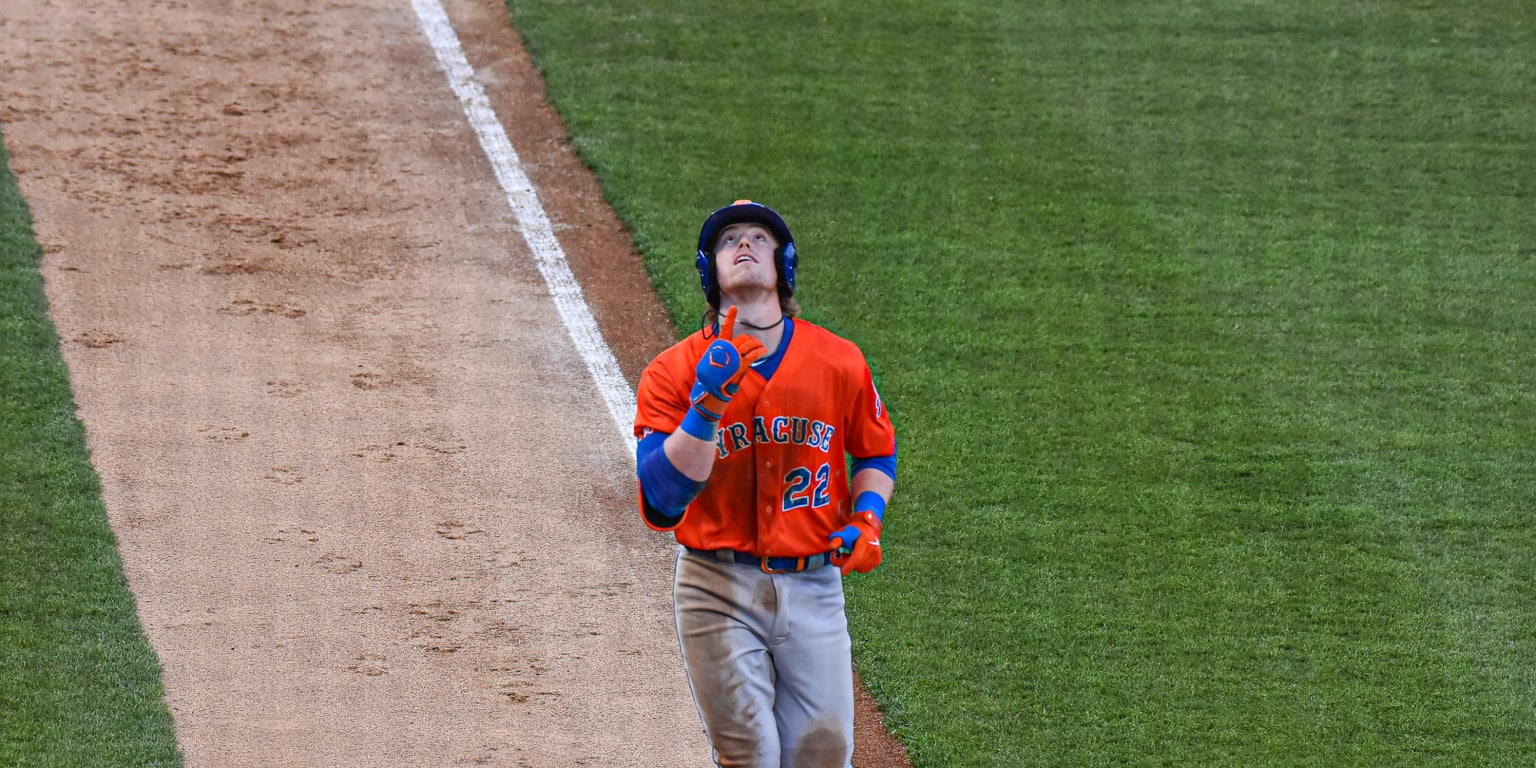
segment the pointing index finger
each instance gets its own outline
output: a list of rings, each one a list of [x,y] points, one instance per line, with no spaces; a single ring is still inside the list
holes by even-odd
[[[720,325],[720,330],[718,338],[729,341],[734,338],[734,327],[738,311],[738,307],[732,305],[727,311]]]

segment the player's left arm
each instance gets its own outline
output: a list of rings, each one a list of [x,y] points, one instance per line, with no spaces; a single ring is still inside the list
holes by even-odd
[[[844,576],[852,572],[867,573],[879,565],[883,557],[880,539],[885,511],[894,489],[894,454],[888,457],[879,457],[875,460],[855,460],[851,488],[853,499],[853,513],[849,523],[830,537],[829,541],[835,548],[832,562],[840,567]]]
[[[889,474],[882,468],[865,468],[856,470],[851,481],[851,489],[853,497],[857,500],[866,493],[872,493],[879,497],[882,507],[889,502],[893,492],[895,483],[893,474]],[[856,500],[855,511],[859,511],[859,505]],[[883,520],[883,508],[880,515]],[[859,466],[857,460],[855,466]]]
[[[845,576],[852,572],[866,573],[878,566],[882,558],[880,538],[885,510],[894,490],[896,471],[896,449],[894,429],[866,366],[863,384],[855,400],[850,424],[848,448],[854,457],[851,474],[850,490],[853,497],[852,518],[846,526],[831,536],[830,540],[836,547],[833,562],[840,566]]]

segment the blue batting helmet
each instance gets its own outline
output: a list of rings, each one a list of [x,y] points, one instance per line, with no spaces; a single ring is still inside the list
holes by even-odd
[[[782,296],[793,296],[798,257],[792,234],[781,216],[770,207],[748,200],[738,200],[729,205],[718,209],[707,217],[700,232],[696,262],[702,288],[711,306],[718,306],[719,289],[714,272],[714,244],[721,230],[733,223],[756,223],[768,227],[780,244],[775,253],[775,264],[779,278],[779,291]]]

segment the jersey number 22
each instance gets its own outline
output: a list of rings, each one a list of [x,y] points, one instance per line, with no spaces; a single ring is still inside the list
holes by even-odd
[[[819,508],[831,502],[828,492],[830,476],[830,464],[824,463],[816,469],[814,476],[814,488],[812,485],[813,479],[811,471],[805,467],[796,467],[786,475],[784,481],[787,487],[784,493],[782,507],[784,511],[806,507]]]

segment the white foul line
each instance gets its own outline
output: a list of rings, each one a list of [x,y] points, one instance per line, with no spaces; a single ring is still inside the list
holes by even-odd
[[[514,149],[463,52],[458,39],[439,0],[412,0],[412,5],[467,118],[487,156],[515,214],[516,228],[528,245],[551,294],[562,321],[593,378],[629,450],[628,455],[633,460],[636,443],[632,430],[636,401],[600,331],[555,236],[553,228]]]

